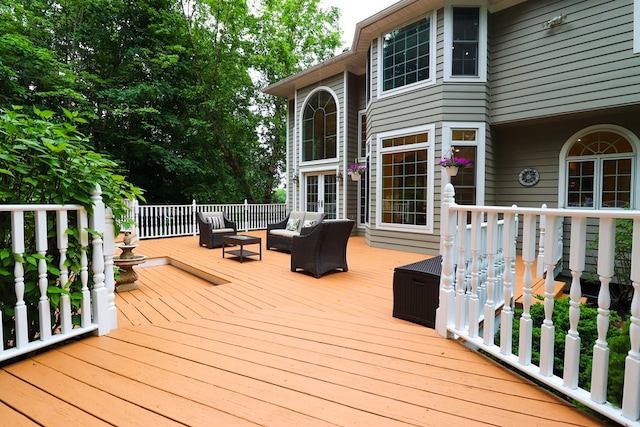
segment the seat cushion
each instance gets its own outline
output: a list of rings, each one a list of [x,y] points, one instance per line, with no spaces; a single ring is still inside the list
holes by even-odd
[[[274,229],[270,231],[270,234],[277,236],[292,238],[294,236],[296,236],[300,234],[296,231],[292,231],[285,229]]]
[[[234,232],[233,228],[221,228],[217,229],[212,229],[212,233],[216,234],[233,233],[235,233]]]

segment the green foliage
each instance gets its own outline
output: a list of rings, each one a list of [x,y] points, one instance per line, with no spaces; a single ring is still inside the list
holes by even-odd
[[[21,105],[56,111],[62,106],[68,109],[85,111],[87,123],[77,123],[79,130],[90,137],[96,151],[120,160],[128,180],[147,191],[147,199],[153,203],[187,203],[194,199],[216,203],[239,202],[243,200],[268,202],[282,175],[285,155],[286,101],[262,94],[261,88],[331,56],[339,42],[336,9],[322,10],[317,0],[258,1],[248,8],[246,0],[197,0],[190,2],[176,2],[172,0],[69,0],[53,4],[44,0],[0,0],[0,106]]]
[[[614,279],[609,287],[612,307],[617,307],[626,309],[630,307],[631,302],[633,295],[633,288],[631,278],[631,273],[632,259],[631,259],[633,239],[633,220],[625,218],[617,218],[615,226],[614,269]],[[595,267],[585,276],[588,281],[594,283],[599,282],[598,274]],[[598,247],[598,237],[593,242],[588,245],[589,249],[596,250]],[[595,263],[597,266],[597,258]]]
[[[276,189],[272,198],[273,203],[286,203],[287,193],[286,189],[282,188],[277,188],[279,189]]]
[[[58,117],[51,111],[33,108],[33,114],[23,113],[20,107],[2,110],[0,117],[0,204],[80,204],[90,213],[93,207],[91,195],[98,184],[102,188],[102,199],[118,218],[123,216],[127,209],[124,200],[142,197],[140,190],[127,182],[117,172],[117,163],[91,150],[88,139],[78,131],[76,125],[86,122],[78,113],[63,109],[64,119]],[[67,235],[69,239],[68,246],[63,264],[68,272],[69,280],[64,287],[59,280],[61,256],[57,248],[55,213],[47,213],[47,253],[39,253],[36,247],[34,213],[26,211],[25,216],[25,252],[20,254],[11,253],[12,241],[11,219],[8,212],[0,213],[0,305],[3,317],[4,348],[14,345],[15,335],[12,319],[16,302],[14,268],[15,261],[21,262],[24,269],[24,299],[29,320],[28,333],[30,340],[37,339],[40,329],[38,310],[38,303],[40,296],[38,266],[44,262],[47,268],[47,291],[52,307],[52,333],[60,326],[59,311],[60,296],[68,295],[73,306],[74,322],[78,321],[82,285],[80,279],[82,251],[90,251],[86,259],[91,260],[90,248],[82,247],[76,213],[69,210]],[[92,236],[96,232],[86,229]]]
[[[630,347],[628,331],[628,325],[625,330],[621,327],[622,322],[620,317],[613,309],[610,313],[610,320],[607,338],[610,350],[610,358],[608,392],[608,399],[612,404],[621,405],[621,393],[624,364],[624,359]],[[579,386],[589,391],[592,369],[593,349],[598,338],[597,325],[598,309],[580,305],[580,320],[578,324],[578,331],[580,338]],[[570,327],[569,316],[570,298],[555,299],[552,318],[555,329],[554,350],[554,374],[562,378],[564,368],[565,337]],[[530,315],[533,323],[532,356],[532,363],[538,365],[540,360],[540,347],[541,327],[545,317],[544,310],[544,304],[533,304],[530,310]],[[513,324],[513,353],[518,354],[520,319],[522,315],[522,309],[516,309]],[[495,336],[499,340],[499,331]]]

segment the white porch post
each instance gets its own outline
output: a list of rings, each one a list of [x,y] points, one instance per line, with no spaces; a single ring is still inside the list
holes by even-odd
[[[454,281],[454,266],[455,262],[454,245],[454,239],[456,230],[457,216],[457,212],[449,208],[455,204],[455,192],[454,188],[451,184],[447,184],[444,189],[441,207],[441,240],[442,268],[440,282],[439,306],[436,312],[436,329],[441,336],[445,337],[449,336],[447,329],[448,325],[453,324],[455,319],[455,290],[453,285]]]

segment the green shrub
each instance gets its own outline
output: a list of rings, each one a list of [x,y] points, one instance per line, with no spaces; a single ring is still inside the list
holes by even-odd
[[[125,199],[140,198],[141,190],[126,182],[123,176],[118,173],[118,165],[108,158],[91,150],[87,138],[77,131],[76,124],[85,122],[78,113],[64,110],[64,119],[59,119],[53,112],[34,109],[32,114],[25,114],[20,107],[0,110],[0,204],[80,204],[88,211],[92,211],[91,195],[97,184],[101,187],[103,200],[112,210],[117,219],[123,218],[127,210]],[[38,284],[38,261],[45,259],[48,271],[48,295],[53,308],[52,319],[52,332],[59,328],[58,305],[62,294],[69,295],[73,305],[74,322],[78,323],[78,310],[81,299],[81,284],[79,279],[81,247],[75,213],[69,212],[69,245],[64,264],[69,270],[69,282],[64,290],[56,280],[59,275],[60,255],[57,246],[54,213],[47,215],[48,249],[45,254],[38,254],[36,249],[33,213],[25,213],[25,254],[12,254],[11,216],[9,212],[0,213],[0,308],[3,318],[4,348],[14,346],[15,334],[13,326],[14,307],[16,303],[14,269],[15,260],[22,261],[24,268],[24,298],[28,311],[30,341],[38,338],[39,330],[38,302],[40,295]],[[87,247],[88,261],[91,262],[91,247]],[[89,286],[91,286],[91,268],[89,264]]]
[[[627,325],[626,329],[621,326],[622,322],[620,317],[613,309],[610,313],[610,320],[607,338],[610,350],[610,359],[608,388],[607,392],[609,401],[616,405],[621,405],[621,394],[624,364],[624,359],[630,347]],[[583,305],[580,309],[580,320],[578,324],[578,332],[581,339],[580,346],[580,363],[578,386],[589,391],[592,369],[593,348],[598,337],[597,330],[597,321],[598,309]],[[570,326],[569,317],[570,300],[565,298],[555,300],[552,318],[555,327],[554,358],[554,374],[563,377],[564,365],[565,338]],[[532,356],[532,364],[539,365],[540,359],[540,346],[541,326],[544,320],[544,304],[533,304],[529,312],[533,323]],[[513,353],[518,354],[520,319],[522,315],[522,309],[516,309],[513,324]],[[495,337],[499,340],[499,330]]]

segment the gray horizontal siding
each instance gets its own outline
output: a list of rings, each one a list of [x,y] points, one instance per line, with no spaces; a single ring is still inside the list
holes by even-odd
[[[566,1],[530,1],[492,16],[490,22],[490,50],[492,124],[496,124],[513,121],[634,104],[640,101],[640,55],[634,55],[632,47],[633,31],[632,0],[598,1]],[[553,29],[546,30],[542,28],[542,23],[561,13],[568,14],[567,23]]]

